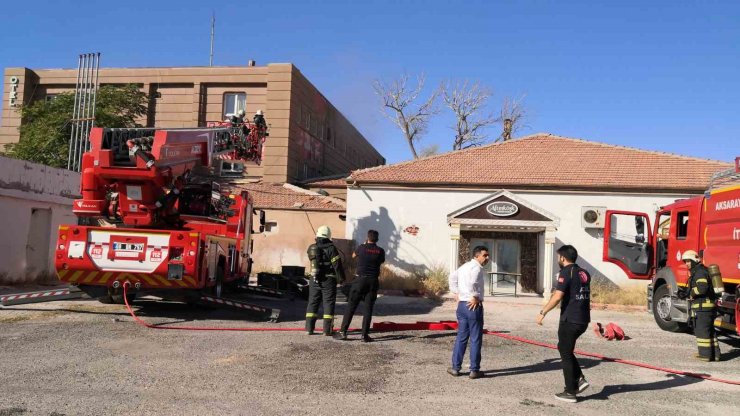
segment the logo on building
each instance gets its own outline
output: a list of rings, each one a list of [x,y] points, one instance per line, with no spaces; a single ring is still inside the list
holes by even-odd
[[[9,105],[10,107],[14,107],[16,106],[17,96],[17,90],[19,83],[19,79],[15,76],[11,76],[9,79],[10,86],[9,97]]]
[[[497,201],[489,204],[486,207],[487,212],[495,216],[502,217],[506,217],[514,215],[520,210],[517,205],[513,203],[505,201]]]

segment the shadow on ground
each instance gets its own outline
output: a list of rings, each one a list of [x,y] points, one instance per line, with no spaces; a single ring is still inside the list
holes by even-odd
[[[609,400],[611,396],[618,394],[642,391],[658,391],[697,383],[703,381],[697,378],[682,376],[674,374],[666,374],[664,380],[649,383],[612,385],[604,386],[600,392],[588,396],[584,396],[582,400]]]

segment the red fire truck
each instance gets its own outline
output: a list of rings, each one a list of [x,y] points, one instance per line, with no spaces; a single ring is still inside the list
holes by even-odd
[[[607,211],[605,224],[603,260],[617,264],[631,279],[650,279],[647,301],[657,323],[664,330],[676,332],[686,330],[689,315],[687,301],[676,298],[677,289],[688,284],[688,271],[681,259],[683,253],[688,250],[698,251],[706,266],[715,265],[719,267],[721,282],[717,304],[719,315],[715,323],[717,327],[734,332],[738,332],[737,319],[740,314],[740,223],[740,157],[735,159],[735,167],[713,175],[708,189],[704,195],[682,200],[660,208],[656,214],[655,226],[651,229],[649,216],[645,213],[621,211]]]
[[[224,287],[249,276],[251,265],[251,243],[253,208],[251,196],[246,192],[223,192],[211,169],[212,163],[234,154],[235,148],[232,132],[226,128],[160,129],[139,128],[128,129],[93,128],[90,134],[90,149],[83,155],[81,177],[82,198],[74,201],[73,212],[80,218],[79,225],[63,225],[58,229],[55,263],[59,279],[104,302],[123,302],[123,284],[130,282],[129,295],[153,293],[162,297],[197,300],[205,290],[220,298]],[[260,212],[260,221],[264,225],[264,212]]]

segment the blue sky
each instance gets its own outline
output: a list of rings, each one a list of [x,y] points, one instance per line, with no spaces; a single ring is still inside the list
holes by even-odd
[[[103,67],[208,65],[210,14],[216,12],[215,65],[245,65],[250,58],[258,63],[293,62],[360,129],[391,163],[411,158],[402,136],[381,114],[371,86],[373,79],[389,80],[403,73],[425,73],[430,88],[447,79],[478,81],[494,90],[490,109],[496,112],[503,96],[525,95],[530,118],[524,134],[545,132],[603,142],[729,161],[740,153],[740,3],[733,1],[420,1],[308,1],[212,2],[186,0],[103,2],[77,0],[74,7],[63,2],[44,0],[6,8],[0,30],[0,67],[21,66],[35,68],[76,67],[79,52],[101,51]],[[420,146],[438,143],[442,151],[451,148],[450,114],[445,111],[436,118]]]

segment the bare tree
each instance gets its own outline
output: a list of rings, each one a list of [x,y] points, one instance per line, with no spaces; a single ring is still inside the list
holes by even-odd
[[[510,140],[513,134],[525,127],[526,127],[527,112],[523,103],[526,95],[523,95],[517,99],[518,98],[505,97],[502,103],[499,120],[503,122],[503,130],[501,135],[496,140],[496,142]]]
[[[492,93],[488,88],[482,87],[476,82],[470,86],[468,81],[458,82],[453,85],[449,83],[441,88],[445,105],[455,114],[456,122],[453,128],[455,135],[452,150],[459,150],[483,144],[488,139],[484,129],[500,121],[491,114],[483,114],[486,104]]]
[[[417,85],[413,88],[407,87],[408,75],[404,75],[390,84],[375,80],[374,87],[376,93],[383,101],[383,113],[403,132],[414,159],[419,158],[415,146],[427,129],[430,116],[436,114],[439,110],[434,106],[440,90],[436,90],[425,100],[417,105],[416,103],[424,87],[425,82],[424,75],[422,74],[417,77]]]
[[[426,157],[433,156],[439,154],[439,145],[435,143],[424,147],[420,149],[419,153],[419,157],[424,158],[422,157]]]

